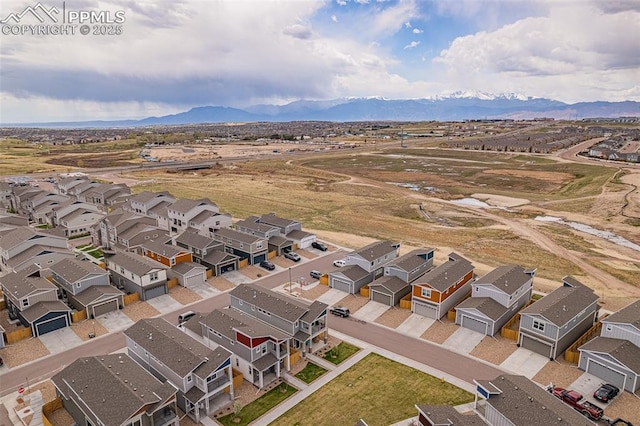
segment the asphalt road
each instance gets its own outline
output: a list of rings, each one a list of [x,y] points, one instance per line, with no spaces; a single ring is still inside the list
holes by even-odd
[[[470,383],[475,379],[490,379],[502,373],[499,369],[419,339],[398,333],[388,329],[352,318],[343,319],[331,316],[328,321],[330,328],[358,339],[430,366]],[[114,352],[125,347],[125,339],[123,333],[119,332],[99,337],[67,351],[49,356],[12,369],[0,376],[0,396],[16,391],[18,387],[23,386],[28,382],[34,383],[47,379],[80,357],[93,356]],[[333,261],[344,256],[344,252],[338,251],[291,268],[291,277],[308,276],[312,268],[327,272],[336,269],[331,265]],[[214,309],[226,307],[229,303],[229,293],[224,293],[212,298],[203,300],[188,306],[189,311],[208,312]],[[289,281],[289,269],[277,272],[255,282],[270,289]],[[186,308],[164,314],[164,318],[176,325],[177,315]]]

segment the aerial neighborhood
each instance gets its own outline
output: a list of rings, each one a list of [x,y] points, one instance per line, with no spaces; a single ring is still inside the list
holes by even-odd
[[[466,380],[471,396],[464,408],[414,401],[413,425],[590,425],[602,419],[609,400],[598,397],[601,385],[608,384],[616,394],[636,394],[640,388],[640,301],[613,312],[604,312],[594,291],[571,276],[564,277],[557,289],[545,295],[534,291],[536,265],[503,264],[481,275],[471,261],[453,251],[439,258],[435,247],[405,249],[399,242],[380,240],[350,251],[321,241],[298,221],[268,213],[235,220],[210,200],[181,198],[166,192],[133,192],[126,185],[97,182],[86,176],[67,176],[54,181],[53,190],[0,182],[0,355],[5,359],[0,374],[19,365],[3,352],[27,339],[43,339],[82,324],[93,324],[87,339],[97,338],[96,325],[124,335],[124,347],[119,352],[79,357],[61,368],[51,377],[56,399],[77,425],[142,425],[217,424],[212,419],[242,411],[243,393],[261,394],[288,385],[302,392],[315,385],[297,379],[298,367],[312,361],[336,375],[343,370],[322,358],[346,338],[350,321],[366,322],[425,345],[434,345],[494,367],[496,374]],[[576,376],[562,390],[534,378],[548,363],[562,365]],[[193,311],[170,297],[179,293],[196,295],[199,301],[226,293],[229,301],[204,311]],[[144,302],[167,314],[131,317],[123,312]],[[478,355],[479,346],[497,351],[498,344],[509,351],[494,364]],[[262,277],[280,276],[279,285],[262,286]],[[394,315],[402,319],[392,327],[380,318]],[[211,283],[223,279],[232,284],[221,290]],[[311,262],[314,268],[301,274],[295,269]],[[116,328],[106,326],[114,317],[121,319]],[[367,412],[361,412],[359,424],[366,424]],[[331,268],[322,260],[335,259]],[[582,392],[573,404],[570,396]],[[266,417],[254,424],[267,424]]]

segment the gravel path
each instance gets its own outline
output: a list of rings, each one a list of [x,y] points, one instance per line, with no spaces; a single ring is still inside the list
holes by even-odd
[[[169,290],[170,296],[178,302],[185,305],[195,302],[202,299],[202,297],[196,293],[189,289],[182,286],[177,286]]]
[[[37,338],[29,338],[8,346],[0,350],[0,355],[7,366],[11,368],[18,366],[45,356],[50,354],[50,353],[42,342]]]
[[[394,329],[401,325],[411,314],[411,311],[407,309],[394,308],[390,308],[377,318],[373,321],[375,322]]]
[[[101,336],[110,333],[99,321],[93,320],[85,320],[78,323],[74,323],[69,327],[84,341],[89,340],[89,333],[95,333],[95,337]]]
[[[442,321],[435,321],[433,325],[426,330],[421,336],[421,338],[437,343],[441,344],[445,342],[459,327],[458,325],[445,319],[440,320]]]
[[[124,307],[123,312],[125,314],[133,321],[136,322],[142,319],[154,317],[160,314],[160,312],[148,303],[144,301],[139,301]]]
[[[470,355],[479,358],[497,365],[501,364],[505,360],[517,349],[517,342],[497,335],[495,338],[487,336],[470,352]]]

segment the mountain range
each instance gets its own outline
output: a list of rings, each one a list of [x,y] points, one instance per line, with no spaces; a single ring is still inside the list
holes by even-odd
[[[137,127],[144,126],[234,122],[333,121],[338,122],[363,121],[456,121],[486,119],[522,119],[547,118],[570,120],[588,118],[640,117],[640,102],[631,101],[613,102],[598,101],[569,104],[554,100],[542,98],[534,98],[516,94],[493,95],[479,92],[456,92],[445,96],[430,98],[395,100],[376,97],[368,98],[348,98],[320,101],[301,100],[282,105],[255,105],[242,109],[223,106],[210,106],[196,107],[182,113],[134,120],[6,124],[0,125],[4,127]]]

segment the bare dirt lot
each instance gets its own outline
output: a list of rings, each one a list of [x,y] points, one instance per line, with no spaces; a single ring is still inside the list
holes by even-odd
[[[50,354],[49,352],[42,342],[37,338],[29,338],[18,342],[0,349],[0,355],[7,366],[11,368],[18,366],[45,356]]]
[[[202,299],[202,297],[196,293],[189,289],[179,285],[172,288],[169,291],[170,296],[181,304],[186,305],[197,301]]]
[[[147,302],[143,301],[139,301],[131,304],[124,307],[122,311],[126,315],[134,322],[138,321],[142,319],[153,317],[160,314],[160,312]]]

